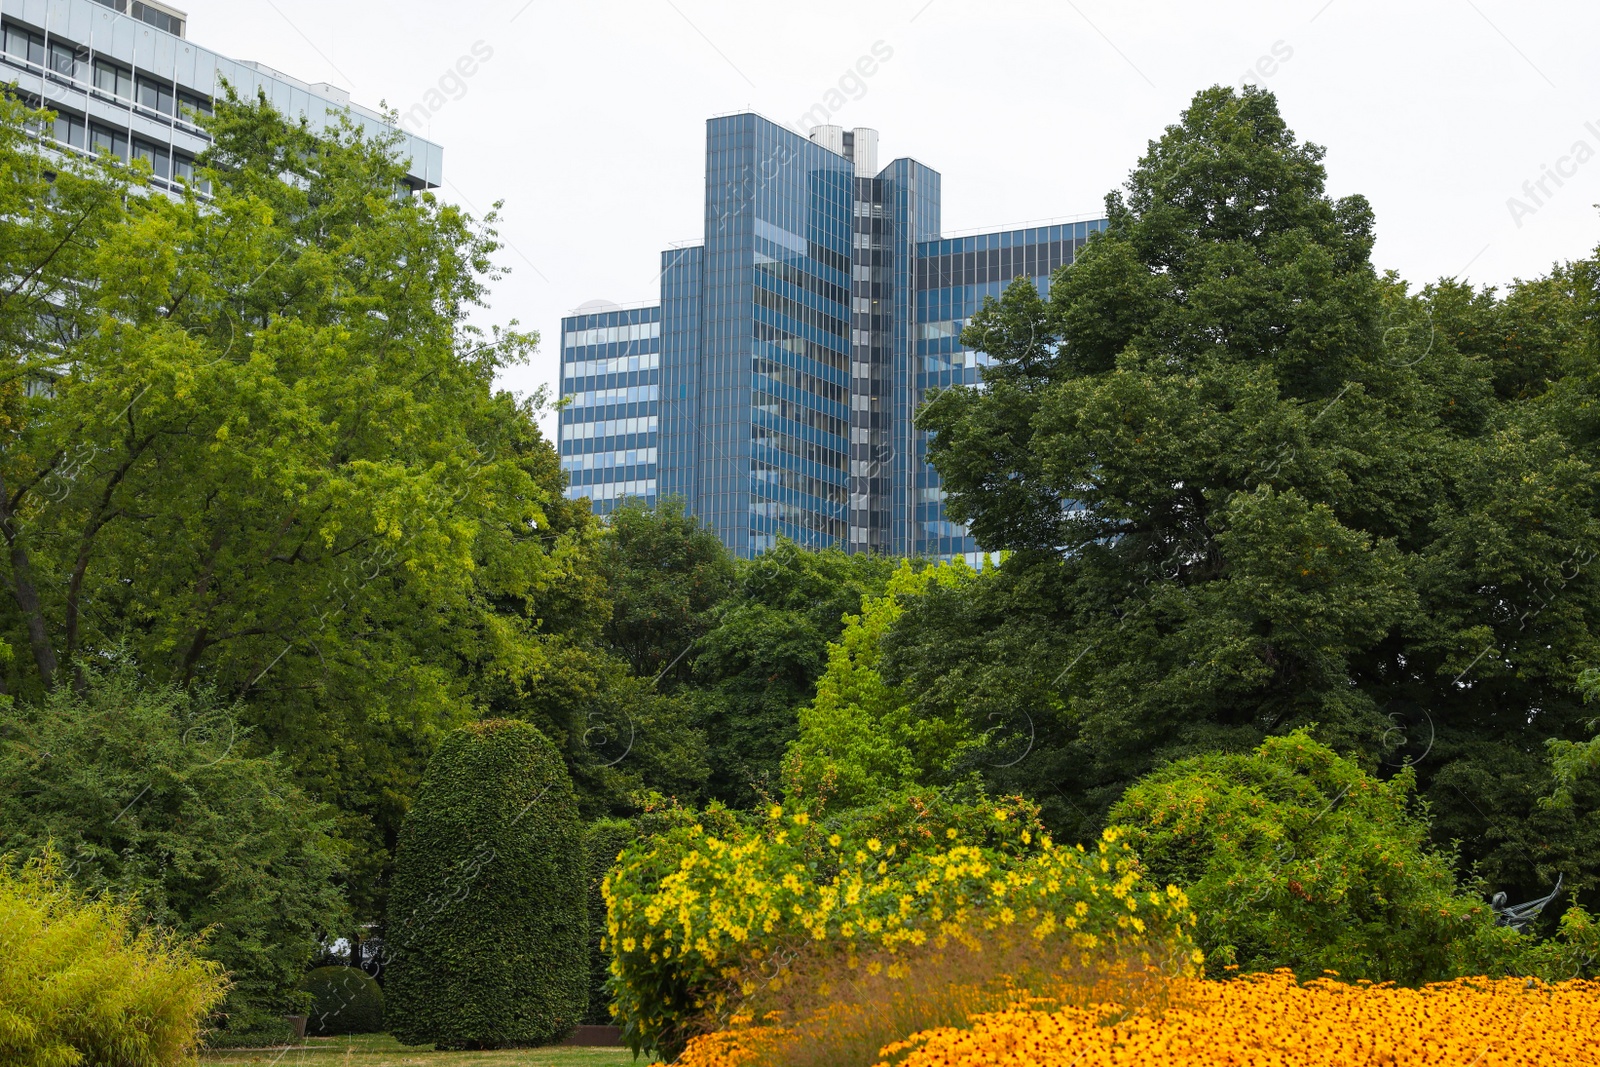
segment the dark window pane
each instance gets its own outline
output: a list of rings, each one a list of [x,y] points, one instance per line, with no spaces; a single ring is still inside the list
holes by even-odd
[[[58,73],[74,79],[78,77],[78,60],[73,50],[60,44],[52,43],[50,50],[50,69]]]

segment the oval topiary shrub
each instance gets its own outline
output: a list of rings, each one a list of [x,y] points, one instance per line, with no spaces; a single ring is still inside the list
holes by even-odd
[[[383,1031],[384,998],[382,989],[373,978],[358,968],[343,966],[328,966],[314,969],[307,974],[302,987],[313,997],[307,1023],[307,1033],[316,1036],[375,1033]]]
[[[581,1019],[588,1002],[587,854],[569,777],[556,747],[533,726],[519,721],[489,720],[468,725],[448,735],[432,760],[399,836],[384,938],[390,955],[385,984],[388,1029],[400,1042],[454,1049],[545,1044],[563,1037]]]

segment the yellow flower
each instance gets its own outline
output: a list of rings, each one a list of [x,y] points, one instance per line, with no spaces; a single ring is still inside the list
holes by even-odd
[[[866,844],[868,850],[875,853],[881,849],[881,842],[876,838],[869,838]]]
[[[828,839],[830,845],[834,847],[838,847],[842,844],[842,839],[840,835],[834,832]]]

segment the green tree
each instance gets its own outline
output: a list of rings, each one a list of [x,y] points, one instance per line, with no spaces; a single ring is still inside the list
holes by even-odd
[[[1555,739],[1549,741],[1550,757],[1555,770],[1557,790],[1545,806],[1565,810],[1573,804],[1575,790],[1584,776],[1600,768],[1600,736],[1584,742]],[[1579,685],[1587,702],[1600,697],[1600,670],[1591,668],[1580,674]],[[1592,729],[1600,726],[1600,718],[1589,723]]]
[[[652,510],[636,504],[624,504],[611,513],[601,545],[600,562],[612,605],[612,614],[604,629],[605,642],[642,677],[666,676],[666,681],[687,676],[688,656],[694,644],[712,625],[714,608],[734,592],[734,559],[714,533],[684,511],[681,500],[667,499]]]
[[[341,893],[343,866],[332,810],[304,795],[278,756],[252,756],[251,736],[233,709],[206,692],[194,696],[172,686],[146,687],[131,668],[83,674],[83,693],[57,687],[44,702],[0,706],[0,851],[36,856],[48,847],[61,851],[64,872],[81,889],[133,902],[139,918],[192,936],[207,934],[197,951],[227,967],[232,983],[224,1009],[229,1031],[249,1031],[305,1006],[299,983],[322,938],[349,921]]]
[[[1029,711],[1047,745],[1018,768],[1038,776],[1023,785],[1073,825],[1094,828],[1123,788],[1159,763],[1209,751],[1251,751],[1265,738],[1316,722],[1319,738],[1392,773],[1414,762],[1441,841],[1457,838],[1499,888],[1532,892],[1581,847],[1580,822],[1537,834],[1531,817],[1551,778],[1536,756],[1548,737],[1580,741],[1585,717],[1570,682],[1573,661],[1589,662],[1600,621],[1600,588],[1586,564],[1600,554],[1594,458],[1567,424],[1594,410],[1582,367],[1576,281],[1518,289],[1504,302],[1445,283],[1418,294],[1372,268],[1373,215],[1363,198],[1327,196],[1321,149],[1295,139],[1270,92],[1203,90],[1107,201],[1108,224],[1053,281],[1046,300],[1025,280],[976,313],[962,340],[994,357],[983,388],[945,390],[920,415],[955,518],[968,523],[985,550],[1011,550],[1003,575],[913,606],[887,642],[886,677],[913,693],[923,715],[974,720]],[[1478,778],[1500,778],[1490,818],[1474,810]],[[1517,400],[1552,361],[1563,375],[1540,396]],[[965,630],[942,651],[954,628],[935,616],[959,598]],[[1582,860],[1579,882],[1594,881],[1594,860]],[[1530,340],[1527,322],[1549,325]]]
[[[212,686],[227,699],[240,697],[257,746],[284,751],[302,784],[341,809],[341,834],[353,842],[351,897],[364,919],[381,913],[383,872],[405,807],[433,747],[500,683],[525,684],[547,668],[547,635],[596,629],[602,590],[591,572],[594,528],[586,502],[565,500],[558,458],[537,427],[537,403],[494,392],[495,375],[528,356],[537,338],[510,328],[484,332],[471,324],[498,276],[493,217],[478,221],[427,193],[406,194],[394,136],[374,139],[352,126],[317,135],[267,106],[228,97],[208,122],[216,142],[201,163],[211,195],[144,195],[138,169],[65,165],[72,178],[4,216],[0,243],[22,257],[82,215],[72,242],[73,286],[62,313],[40,311],[39,285],[19,297],[34,308],[12,324],[6,381],[39,374],[42,323],[49,323],[49,388],[13,400],[0,449],[7,546],[0,638],[17,651],[4,671],[11,692],[35,699],[80,664],[123,647],[153,682]],[[39,150],[8,125],[0,146],[9,173],[40,174]]]
[[[882,595],[897,564],[875,554],[847,554],[839,549],[805,550],[784,538],[778,544],[755,559],[738,564],[738,592],[719,607],[715,626],[695,645],[692,673],[693,697],[709,749],[711,776],[707,786],[710,795],[734,807],[748,808],[779,791],[780,766],[786,746],[797,734],[799,709],[811,700],[827,663],[829,644],[839,639],[848,618],[861,612],[864,598]]]
[[[596,1025],[610,1025],[613,1021],[610,1011],[612,998],[609,988],[611,953],[604,947],[607,913],[602,885],[624,849],[638,842],[641,837],[641,821],[611,818],[593,821],[586,828],[586,845],[588,857],[587,884],[589,931],[589,999],[583,1022]]]
[[[387,1026],[402,1042],[460,1049],[548,1043],[565,1035],[583,1017],[588,1001],[587,853],[567,771],[553,744],[528,723],[489,719],[464,726],[447,737],[434,756],[401,835],[384,937],[390,956],[385,990]]]
[[[535,725],[560,748],[576,788],[580,811],[585,820],[637,813],[641,795],[655,791],[691,804],[700,798],[710,773],[708,746],[690,692],[663,693],[664,679],[633,676],[626,662],[605,649],[575,641],[559,640],[546,645],[547,663],[537,677],[513,686],[511,679],[492,688],[488,708],[497,716],[524,720]]]
[[[865,599],[860,615],[847,616],[841,638],[828,649],[828,667],[819,680],[814,700],[800,711],[798,734],[788,747],[783,764],[785,795],[793,802],[839,810],[865,805],[910,788],[938,781],[958,763],[965,751],[981,743],[962,722],[918,715],[909,692],[886,681],[878,668],[883,638],[904,610],[903,602],[936,587],[952,587],[973,581],[974,571],[959,559],[921,571],[904,561],[890,580],[884,595]]]
[[[1498,926],[1485,900],[1458,887],[1450,858],[1429,846],[1427,807],[1414,805],[1414,775],[1408,768],[1386,782],[1376,779],[1300,730],[1267,740],[1252,754],[1211,754],[1171,763],[1141,780],[1112,809],[1111,818],[1124,827],[1150,878],[1186,888],[1200,920],[1196,931],[1214,972],[1231,965],[1246,973],[1291,967],[1305,980],[1332,969],[1345,978],[1415,984],[1473,974],[1518,973],[1526,959],[1539,958],[1531,937]]]

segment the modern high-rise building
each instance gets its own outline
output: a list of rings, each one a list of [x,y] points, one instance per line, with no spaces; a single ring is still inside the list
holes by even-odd
[[[596,513],[609,513],[620,499],[634,498],[652,507],[657,501],[661,311],[659,304],[626,310],[597,300],[562,320],[562,357],[563,393],[568,403],[560,413],[563,465],[568,474],[571,493],[590,498]]]
[[[1086,221],[966,237],[941,237],[939,173],[912,159],[898,158],[879,169],[877,131],[824,125],[803,136],[749,112],[709,120],[703,243],[663,252],[659,304],[631,309],[585,305],[562,323],[560,449],[573,497],[588,497],[604,513],[622,499],[680,497],[737,555],[753,557],[784,536],[810,548],[830,545],[891,555],[982,556],[971,535],[945,517],[939,479],[926,460],[927,434],[916,426],[917,411],[929,388],[977,384],[985,356],[960,347],[960,330],[982,302],[1021,276],[1043,287],[1103,221]]]
[[[92,153],[104,151],[126,160],[141,158],[150,164],[153,185],[170,190],[193,177],[194,159],[211,141],[193,117],[211,112],[214,98],[225,93],[224,82],[249,101],[261,93],[281,112],[292,118],[305,117],[313,130],[322,131],[344,118],[376,137],[397,133],[379,113],[352,102],[347,91],[327,83],[307,84],[256,62],[231,60],[187,40],[188,18],[182,11],[153,0],[0,0],[4,47],[0,54],[0,78],[30,103],[56,112],[52,136],[62,151]],[[407,183],[414,189],[437,187],[442,180],[442,148],[424,139],[400,130],[399,152],[408,162]]]

